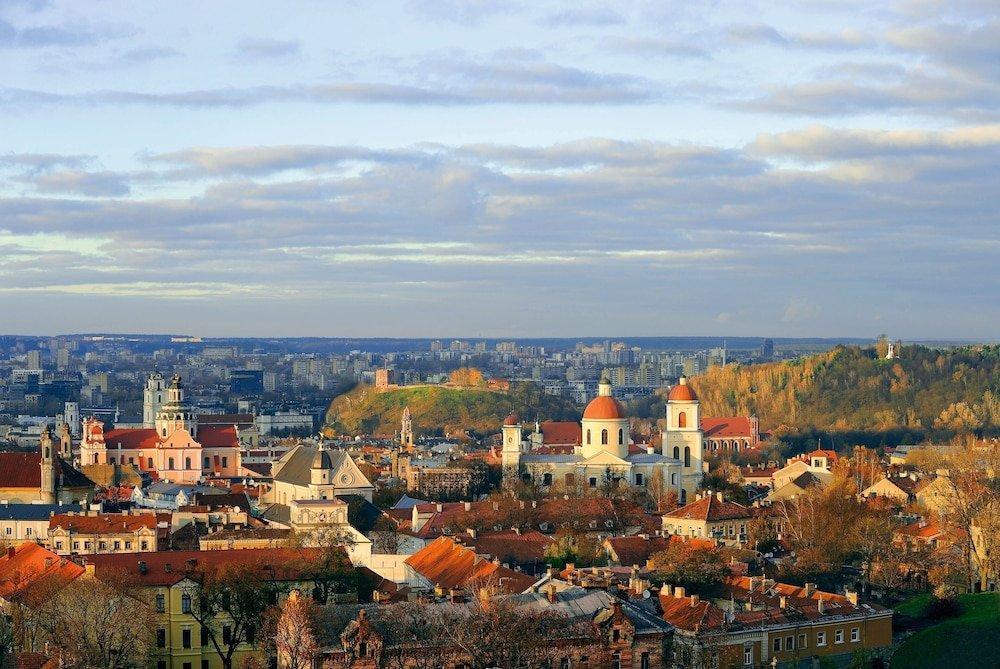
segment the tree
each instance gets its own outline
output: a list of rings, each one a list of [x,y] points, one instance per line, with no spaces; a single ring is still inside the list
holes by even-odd
[[[147,666],[147,660],[153,646],[154,615],[151,606],[140,600],[125,578],[112,582],[82,577],[66,585],[38,611],[38,619],[49,643],[60,648],[61,666],[71,669],[91,669],[99,667],[110,669],[130,669]]]
[[[557,568],[561,568],[571,563],[578,567],[599,566],[606,564],[606,557],[601,550],[600,542],[586,534],[563,533],[552,543],[545,546],[543,554],[548,563]]]
[[[280,587],[274,576],[274,567],[268,569],[265,565],[245,562],[234,562],[208,566],[192,576],[183,593],[191,598],[191,615],[201,626],[211,646],[219,657],[225,669],[232,669],[235,653],[242,644],[254,644],[269,608],[276,603]]]
[[[314,626],[316,604],[310,600],[301,596],[297,590],[293,590],[285,602],[276,626],[275,639],[275,646],[279,669],[311,669],[313,656],[318,648]]]
[[[692,542],[670,543],[668,548],[651,556],[657,577],[664,582],[684,587],[693,591],[709,592],[722,583],[729,572],[722,554],[714,548]]]

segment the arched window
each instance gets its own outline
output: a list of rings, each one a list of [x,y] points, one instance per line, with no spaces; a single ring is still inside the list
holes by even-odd
[[[586,441],[587,445],[591,445],[591,431],[592,430],[588,429],[586,435]]]
[[[608,443],[608,431],[607,429],[603,429],[601,433],[601,444],[603,445],[607,445]]]
[[[192,469],[192,462],[190,457],[186,457],[185,460],[185,469],[189,470]]]
[[[624,436],[624,432],[622,428],[620,428],[618,432],[618,444],[621,445],[625,443]]]
[[[182,613],[191,613],[191,608],[192,600],[190,594],[184,593],[181,599],[181,609]]]
[[[552,486],[552,474],[548,472],[543,474],[542,484],[546,486]]]
[[[678,428],[687,428],[687,419],[686,412],[681,411],[678,415]]]
[[[679,501],[680,505],[685,505],[687,500],[686,501],[687,495],[686,490],[682,488],[680,492]]]
[[[680,458],[680,452],[679,447],[675,446],[673,449],[673,458],[679,460]]]
[[[690,447],[686,446],[684,449],[684,467],[691,467],[691,458]]]
[[[96,452],[93,456],[93,464],[98,464],[98,455]]]

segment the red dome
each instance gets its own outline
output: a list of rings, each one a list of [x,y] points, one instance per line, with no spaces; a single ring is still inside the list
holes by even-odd
[[[692,387],[688,385],[686,377],[681,377],[678,384],[672,387],[668,395],[668,401],[698,401],[698,398]]]
[[[504,419],[503,425],[508,426],[513,426],[518,425],[519,422],[518,417],[513,411]]]
[[[621,419],[627,418],[623,407],[614,397],[604,395],[600,395],[593,399],[587,406],[583,415],[584,419],[606,420]]]

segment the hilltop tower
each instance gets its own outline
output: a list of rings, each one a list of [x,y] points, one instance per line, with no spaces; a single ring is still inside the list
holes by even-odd
[[[511,484],[519,479],[520,459],[523,448],[523,436],[522,427],[516,414],[512,411],[505,419],[502,426],[502,449],[501,456],[502,460],[503,476],[506,483]]]

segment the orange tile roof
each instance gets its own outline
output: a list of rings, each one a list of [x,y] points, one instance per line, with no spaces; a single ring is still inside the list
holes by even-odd
[[[591,400],[585,409],[583,415],[583,419],[600,420],[615,420],[627,417],[624,407],[619,401],[608,395],[600,395]]]
[[[32,542],[25,542],[16,547],[9,547],[6,552],[0,554],[0,598],[10,599],[25,595],[30,598],[36,595],[43,598],[45,593],[50,593],[63,586],[84,573],[84,568]]]
[[[725,500],[719,500],[716,495],[710,494],[664,515],[668,518],[701,520],[711,522],[733,519],[750,518],[753,514],[751,510],[737,503]]]
[[[125,554],[90,555],[84,559],[95,568],[95,573],[98,578],[120,579],[123,573],[142,586],[170,586],[188,577],[197,578],[200,571],[227,565],[236,565],[258,569],[269,579],[273,568],[276,580],[291,581],[301,579],[303,569],[310,561],[318,559],[322,554],[322,549],[260,548],[252,549],[202,551],[198,550],[167,551]]]
[[[752,437],[753,433],[749,418],[742,416],[736,416],[732,417],[706,417],[701,419],[701,428],[705,438],[742,437]]]
[[[155,530],[160,521],[170,522],[171,514],[140,513],[142,514],[100,514],[96,515],[54,514],[49,521],[49,528],[59,528],[82,534],[99,534],[134,533],[142,529]]]
[[[199,427],[197,440],[202,446],[207,448],[228,447],[237,448],[239,443],[235,427],[231,425],[227,426],[211,426]]]
[[[119,429],[113,429],[104,433],[104,438],[107,449],[147,449],[154,448],[159,441],[159,437],[155,429],[139,428],[123,428]]]
[[[481,582],[494,581],[505,592],[513,594],[523,592],[536,581],[533,577],[507,568],[480,556],[473,550],[448,537],[441,537],[409,557],[404,562],[434,585],[447,589],[471,587]]]
[[[634,535],[607,538],[607,542],[614,552],[619,563],[624,566],[644,566],[647,560],[654,554],[665,550],[671,545],[686,543],[699,548],[715,548],[715,543],[711,540],[674,535],[666,536],[642,536]]]
[[[581,443],[582,429],[580,423],[572,421],[544,421],[540,423],[540,428],[543,438],[543,444],[548,445],[554,445],[558,444],[563,445],[575,445]]]

